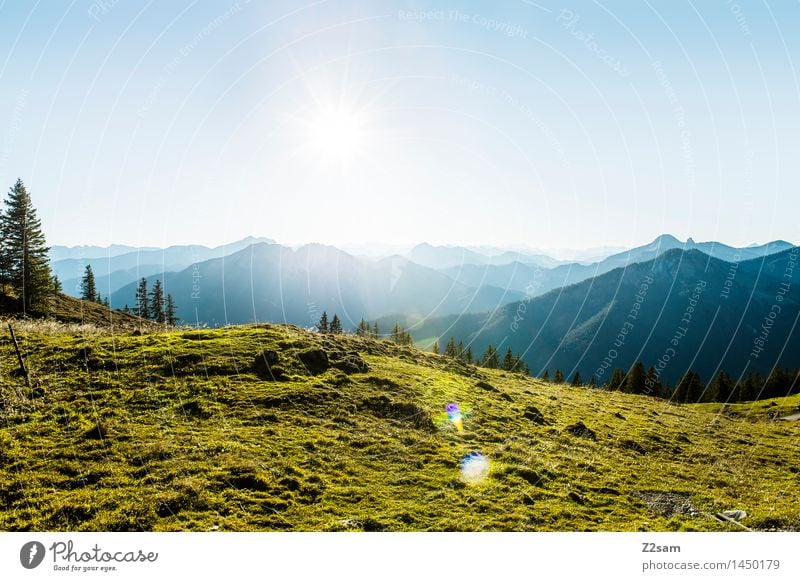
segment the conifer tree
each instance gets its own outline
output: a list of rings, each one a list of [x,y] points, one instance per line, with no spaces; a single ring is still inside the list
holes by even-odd
[[[317,329],[319,333],[323,333],[324,334],[329,332],[329,326],[328,319],[326,311],[323,312],[317,325]]]
[[[136,293],[136,314],[141,318],[146,319],[150,319],[149,298],[147,288],[147,279],[143,277],[139,282]]]
[[[614,368],[611,377],[606,385],[607,389],[611,391],[616,391],[621,390],[625,383],[625,375],[624,371],[618,368]]]
[[[510,346],[507,350],[502,363],[502,369],[509,371],[511,371],[514,369],[515,361],[513,353]]]
[[[98,295],[96,287],[95,280],[91,265],[87,264],[84,271],[84,274],[81,281],[81,299],[88,301],[96,301]]]
[[[440,348],[438,340],[435,340],[433,344],[431,350],[433,353],[438,354],[440,353]]]
[[[156,279],[154,283],[153,289],[150,294],[150,309],[149,314],[151,319],[158,323],[165,323],[164,308],[165,302],[163,288],[160,279]]]
[[[473,352],[472,351],[471,346],[468,346],[466,352],[465,356],[465,360],[468,364],[472,364],[474,360]]]
[[[341,334],[343,331],[341,321],[336,313],[333,317],[330,324],[329,331],[332,334]]]
[[[554,375],[554,383],[559,384],[563,384],[565,380],[564,374],[563,373],[560,369],[556,369]]]
[[[374,338],[378,338],[379,336],[379,329],[377,321],[376,320],[373,324],[372,333]]]
[[[465,353],[463,341],[459,341],[459,342],[456,348],[456,356],[458,359],[463,361],[465,357]]]
[[[653,397],[660,397],[662,394],[662,386],[660,382],[658,374],[653,366],[650,366],[647,371],[645,382],[645,389],[644,393]]]
[[[171,326],[175,326],[177,322],[176,307],[174,300],[171,294],[167,294],[166,298],[165,315],[166,323]]]
[[[625,384],[623,387],[623,391],[632,394],[644,394],[646,377],[644,366],[641,361],[636,361],[625,380]]]
[[[0,218],[0,239],[3,245],[0,254],[4,256],[0,268],[5,281],[18,295],[22,312],[43,314],[47,312],[49,300],[54,294],[53,279],[49,264],[48,249],[41,227],[41,222],[37,216],[30,197],[21,179],[18,179],[15,185],[11,188],[5,201],[6,207]]]
[[[591,387],[597,387],[595,374],[592,374],[590,378],[588,386]]]
[[[445,355],[452,358],[456,358],[456,348],[453,335],[451,336],[445,348]]]
[[[492,369],[497,369],[500,365],[499,358],[495,347],[490,344],[484,353],[481,364],[484,367]]]
[[[542,380],[546,382],[550,382],[550,378],[549,371],[550,370],[546,369],[542,377]]]
[[[581,376],[579,372],[577,370],[573,375],[573,377],[571,383],[572,386],[579,387],[583,386],[583,381]]]

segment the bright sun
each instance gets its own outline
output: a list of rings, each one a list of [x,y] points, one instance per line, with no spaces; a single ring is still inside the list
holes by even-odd
[[[327,159],[342,162],[350,161],[363,151],[365,134],[363,119],[356,113],[345,109],[337,108],[324,111],[309,124],[310,141],[317,153]]]

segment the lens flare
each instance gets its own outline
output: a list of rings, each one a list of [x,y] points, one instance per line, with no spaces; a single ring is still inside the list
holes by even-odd
[[[472,452],[462,459],[460,467],[462,479],[469,484],[476,484],[482,482],[488,475],[490,470],[490,466],[488,458],[477,452]]]
[[[454,426],[458,432],[463,432],[463,417],[461,413],[457,404],[450,402],[445,407],[445,411],[447,412],[449,420]]]

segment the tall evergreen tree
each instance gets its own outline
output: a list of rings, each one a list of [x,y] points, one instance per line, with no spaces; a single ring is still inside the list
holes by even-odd
[[[175,326],[177,322],[176,307],[172,295],[168,293],[166,297],[165,315],[166,323],[171,326]]]
[[[618,391],[624,386],[625,382],[625,374],[623,370],[614,367],[611,377],[606,385],[607,389],[611,391]]]
[[[471,347],[472,346],[468,346],[465,355],[465,359],[466,363],[471,364],[473,363],[474,359],[473,353]]]
[[[444,354],[449,357],[454,358],[456,357],[456,348],[454,338],[455,337],[451,336],[445,348]]]
[[[546,382],[550,382],[550,378],[549,369],[546,369],[542,377],[542,380]]]
[[[154,283],[153,289],[150,294],[150,310],[149,312],[150,316],[155,322],[164,324],[165,320],[165,315],[164,311],[165,301],[162,285],[160,279],[156,279]]]
[[[379,336],[379,329],[377,321],[376,320],[373,324],[372,333],[374,338],[378,338]]]
[[[54,294],[53,280],[48,257],[49,250],[41,226],[41,222],[37,216],[30,197],[20,178],[10,190],[5,202],[5,210],[0,218],[0,230],[3,260],[0,266],[4,279],[18,295],[23,313],[35,313],[42,314],[47,312],[49,300]]]
[[[731,399],[734,391],[734,385],[730,376],[725,371],[719,371],[712,382],[709,397],[710,401],[726,403]]]
[[[331,321],[329,330],[331,334],[341,334],[343,331],[342,324],[337,314],[334,315]]]
[[[146,319],[150,319],[149,297],[147,289],[147,278],[141,278],[136,291],[136,314],[141,318]]]
[[[439,354],[440,352],[440,348],[438,340],[435,340],[432,346],[431,351],[432,353]]]
[[[97,297],[98,295],[96,287],[95,280],[91,265],[87,264],[84,271],[84,274],[81,281],[81,299],[94,302],[97,301]]]
[[[625,381],[625,385],[622,387],[624,392],[634,394],[643,394],[645,389],[646,374],[644,366],[641,361],[636,361],[630,371]]]
[[[583,381],[581,376],[579,372],[577,371],[576,371],[573,376],[571,384],[573,386],[579,387],[583,386]]]
[[[495,347],[490,344],[487,348],[483,355],[481,365],[486,368],[495,369],[499,368],[500,364],[498,355]]]
[[[515,357],[510,346],[507,350],[502,363],[502,369],[509,371],[513,370],[515,366]]]
[[[661,397],[663,389],[659,379],[658,374],[653,366],[650,366],[647,371],[645,382],[645,394],[654,397]]]
[[[465,357],[465,350],[464,346],[463,341],[459,341],[458,345],[456,347],[456,357],[461,360],[463,361]]]
[[[563,373],[560,369],[556,369],[554,375],[554,383],[559,384],[563,384],[565,380],[564,374]]]
[[[329,326],[327,312],[324,310],[317,325],[317,329],[319,333],[329,333]]]

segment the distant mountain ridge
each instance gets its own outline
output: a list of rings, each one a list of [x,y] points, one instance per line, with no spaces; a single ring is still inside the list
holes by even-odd
[[[592,375],[601,384],[614,367],[627,370],[636,360],[656,366],[665,381],[676,382],[689,367],[708,380],[720,368],[733,375],[754,370],[766,375],[773,366],[800,367],[800,268],[796,268],[800,249],[793,247],[782,252],[737,263],[714,258],[696,249],[673,248],[649,261],[619,267],[602,275],[522,301],[511,303],[494,312],[429,319],[411,327],[412,336],[419,341],[445,340],[452,335],[468,344],[479,354],[490,344],[519,351],[535,373],[559,368],[569,376],[578,371],[586,382]]]
[[[670,235],[663,235],[648,244],[615,254],[593,264],[572,263],[559,265],[549,269],[517,261],[506,264],[493,264],[487,265],[465,264],[443,269],[446,274],[463,283],[474,286],[485,284],[525,292],[528,297],[538,296],[557,288],[577,283],[627,265],[652,260],[664,252],[675,249],[697,250],[709,256],[729,262],[740,262],[773,254],[793,248],[793,244],[780,240],[774,241],[767,244],[737,248],[716,242],[695,243],[690,237],[685,243]]]
[[[196,263],[181,271],[148,276],[151,285],[155,278],[163,279],[165,291],[174,297],[179,317],[187,321],[216,325],[272,321],[286,322],[306,327],[314,326],[324,309],[331,315],[336,311],[347,328],[352,328],[363,318],[375,318],[396,313],[416,317],[439,316],[452,313],[488,311],[523,297],[522,293],[486,286],[476,288],[454,281],[441,272],[419,265],[403,257],[395,256],[376,261],[356,257],[334,247],[314,244],[294,249],[276,244],[258,243],[227,256]],[[111,303],[115,308],[134,304],[135,281],[112,293]]]
[[[51,262],[52,270],[60,279],[65,292],[75,295],[79,292],[81,278],[87,265],[91,265],[96,278],[98,290],[105,295],[111,293],[143,276],[147,276],[159,272],[171,272],[185,269],[192,264],[234,253],[255,243],[273,243],[271,239],[250,236],[235,242],[215,247],[208,247],[200,245],[185,245],[171,246],[163,249],[155,248],[135,249],[115,255],[94,256],[101,249],[97,247],[78,247],[68,250],[73,251],[83,248],[89,249],[89,257],[65,258]],[[119,250],[129,248],[125,246],[112,246],[105,250]],[[65,250],[58,250],[56,254],[65,254]]]

